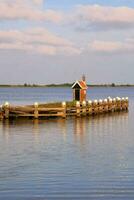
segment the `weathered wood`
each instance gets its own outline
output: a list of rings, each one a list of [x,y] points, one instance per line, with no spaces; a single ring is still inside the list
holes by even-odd
[[[76,103],[76,116],[79,117],[80,117],[80,102],[78,100]]]
[[[88,101],[88,105],[87,112],[88,115],[92,115],[93,112],[92,101]]]
[[[3,105],[4,112],[4,116],[7,120],[9,117],[9,110],[10,106],[8,102],[5,102],[4,107]]]
[[[87,112],[86,105],[86,101],[83,101],[82,104],[82,115],[85,116],[86,116]]]
[[[34,118],[37,119],[38,119],[39,115],[38,107],[38,103],[36,102],[34,105]]]
[[[98,110],[100,114],[103,113],[103,102],[100,98],[98,105]]]
[[[62,102],[62,110],[63,108],[62,117],[65,118],[66,118],[66,102]]]

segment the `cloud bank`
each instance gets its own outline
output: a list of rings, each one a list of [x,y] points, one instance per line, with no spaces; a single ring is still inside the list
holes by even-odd
[[[76,27],[80,29],[81,30],[109,30],[114,29],[118,30],[119,29],[134,28],[134,8],[124,7],[115,7],[96,5],[80,5],[75,8],[71,17],[70,18],[72,23],[76,25]]]
[[[6,20],[9,24],[10,21],[23,20],[27,22],[32,21],[38,22],[42,21],[49,22],[58,23],[59,27],[62,28],[68,27],[71,34],[75,29],[75,34],[79,34],[78,30],[82,30],[88,33],[91,31],[106,31],[106,30],[118,32],[120,30],[126,30],[134,28],[134,8],[124,7],[118,7],[95,5],[78,5],[71,11],[63,14],[63,10],[59,12],[51,9],[44,9],[44,2],[46,1],[40,0],[0,0],[0,21]],[[67,55],[82,54],[85,52],[101,52],[106,53],[129,52],[133,52],[134,48],[133,47],[134,42],[132,42],[131,37],[129,40],[125,39],[122,41],[118,41],[119,38],[115,39],[115,42],[111,37],[108,41],[96,39],[89,42],[87,37],[87,45],[81,44],[77,40],[76,44],[67,39],[49,31],[45,28],[32,28],[20,30],[18,26],[18,29],[0,30],[0,49],[7,49],[12,50],[12,49],[28,51],[39,53],[47,55],[57,55],[61,54]],[[73,23],[73,28],[69,25]],[[64,36],[64,30],[62,34]],[[65,25],[62,27],[63,23]]]
[[[55,23],[59,23],[62,19],[62,14],[59,12],[52,10],[45,10],[41,7],[40,7],[43,3],[43,1],[41,0],[9,0],[1,0],[0,3],[0,20],[24,20],[41,21],[50,21]]]
[[[116,41],[103,41],[95,40],[88,44],[88,50],[94,52],[99,52],[107,54],[110,53],[121,53],[125,52],[125,53],[129,52],[130,54],[130,52],[134,53],[134,41],[131,40],[133,39],[129,39],[127,40],[122,42]]]
[[[81,53],[80,49],[76,48],[74,44],[68,40],[65,39],[50,32],[46,29],[42,28],[30,28],[32,29],[27,29],[23,31],[17,30],[4,31],[0,31],[0,49],[6,49],[13,50],[11,49],[29,51],[42,54],[49,55],[55,55],[59,54],[64,55],[80,54]]]

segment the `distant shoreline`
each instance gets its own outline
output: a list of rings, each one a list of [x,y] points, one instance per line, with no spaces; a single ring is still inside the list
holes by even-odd
[[[2,84],[1,83],[0,88],[6,87],[10,88],[8,87],[13,88],[13,87],[20,88],[49,88],[53,87],[53,88],[55,87],[56,88],[60,87],[71,88],[73,84],[74,83],[65,83],[63,84],[50,84],[46,85],[36,84],[10,84],[12,85],[8,84]],[[132,84],[116,84],[112,83],[112,84],[88,84],[88,87],[134,87],[134,85]]]

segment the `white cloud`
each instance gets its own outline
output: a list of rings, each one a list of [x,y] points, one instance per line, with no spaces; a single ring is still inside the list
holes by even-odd
[[[43,4],[43,0],[32,0],[34,4],[38,5],[42,5]]]
[[[89,51],[97,52],[106,53],[117,53],[130,52],[134,52],[134,40],[132,44],[132,40],[130,39],[123,42],[115,41],[102,41],[96,40],[92,42],[89,43],[88,48]]]
[[[95,51],[108,52],[118,51],[118,50],[122,49],[122,43],[121,42],[117,42],[105,41],[100,41],[97,40],[93,41],[90,45],[89,43],[89,48],[90,48]]]
[[[42,5],[43,1],[41,0],[11,0],[13,1],[5,0],[6,1],[2,0],[0,2],[0,20],[25,20],[42,21],[51,21],[57,23],[61,21],[62,19],[62,14],[53,10],[46,10],[35,5]]]
[[[74,44],[71,42],[61,37],[51,33],[47,30],[43,28],[31,28],[33,29],[28,29],[23,31],[17,30],[4,31],[0,31],[0,49],[12,49],[29,51],[43,54],[52,55],[62,54],[66,55],[75,54],[79,54],[81,53],[80,49],[76,48]]]
[[[76,27],[84,30],[91,29],[91,30],[96,29],[100,30],[99,29],[103,30],[108,29],[117,29],[130,28],[134,28],[134,8],[124,7],[118,7],[95,5],[80,5],[76,7],[73,13],[71,19],[73,21],[71,22],[76,24]]]

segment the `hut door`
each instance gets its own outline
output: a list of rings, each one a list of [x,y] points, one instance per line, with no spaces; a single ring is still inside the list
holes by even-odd
[[[78,101],[80,100],[80,90],[75,90],[75,100]]]

